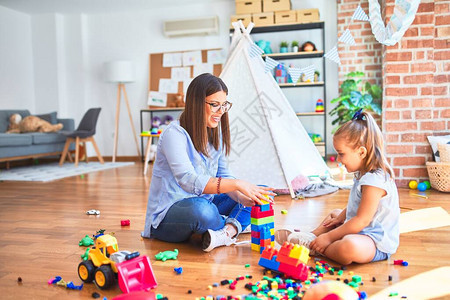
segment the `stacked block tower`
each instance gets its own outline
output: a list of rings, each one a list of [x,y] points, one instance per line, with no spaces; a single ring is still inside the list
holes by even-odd
[[[265,200],[262,205],[256,205],[252,207],[251,214],[251,249],[260,253],[265,249],[270,246],[274,247],[274,211],[271,203]],[[270,196],[265,196],[268,198]]]
[[[309,259],[309,251],[306,247],[291,243],[285,242],[278,252],[272,245],[268,247],[263,251],[259,261],[259,265],[268,269],[282,273],[291,278],[304,281],[308,278],[308,269],[307,263]]]

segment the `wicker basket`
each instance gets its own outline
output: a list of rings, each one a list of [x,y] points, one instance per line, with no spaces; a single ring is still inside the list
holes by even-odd
[[[446,163],[450,163],[450,144],[438,144],[438,149],[439,153],[440,161]]]
[[[428,162],[426,163],[431,185],[433,188],[442,192],[450,192],[450,162],[444,163],[446,162],[435,163],[437,162]]]

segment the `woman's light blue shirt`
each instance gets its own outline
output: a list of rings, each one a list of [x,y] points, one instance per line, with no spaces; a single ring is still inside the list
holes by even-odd
[[[178,120],[170,123],[160,136],[157,148],[156,160],[154,163],[148,201],[145,225],[143,236],[150,237],[151,227],[156,228],[164,218],[170,207],[175,203],[183,199],[193,197],[202,197],[212,201],[214,195],[210,194],[202,194],[211,177],[234,178],[229,169],[228,171],[226,158],[222,150],[222,144],[218,151],[210,144],[208,144],[208,158],[196,150],[188,133],[180,124]]]
[[[370,224],[362,230],[359,234],[367,235],[373,239],[377,248],[384,253],[391,254],[395,253],[399,245],[399,219],[400,213],[398,191],[393,179],[380,168],[374,172],[369,172],[365,174],[359,179],[355,178],[353,187],[350,193],[348,205],[347,204],[346,221],[356,216],[361,200],[362,192],[361,187],[365,185],[376,187],[386,191],[386,195],[380,199],[377,210]]]

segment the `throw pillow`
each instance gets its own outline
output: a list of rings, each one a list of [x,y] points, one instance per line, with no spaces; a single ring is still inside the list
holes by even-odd
[[[50,123],[51,124],[57,124],[57,112],[52,112],[50,113],[38,115],[34,115]]]
[[[436,162],[440,162],[440,158],[438,148],[438,144],[450,144],[450,135],[446,135],[448,136],[427,136],[429,142],[432,148],[432,149],[435,159]]]

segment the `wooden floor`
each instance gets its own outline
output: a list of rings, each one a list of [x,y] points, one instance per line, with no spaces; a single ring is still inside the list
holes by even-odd
[[[0,182],[0,299],[92,299],[91,294],[96,291],[110,299],[121,292],[117,286],[107,291],[98,290],[93,284],[85,284],[82,291],[70,290],[46,283],[51,278],[59,274],[67,282],[81,283],[77,273],[77,266],[86,248],[77,246],[80,239],[86,235],[91,235],[100,229],[115,233],[121,250],[137,251],[150,257],[158,284],[155,293],[160,293],[171,299],[190,299],[210,295],[237,295],[249,293],[244,288],[244,282],[239,282],[235,291],[222,286],[209,291],[207,286],[225,279],[232,279],[240,275],[251,274],[254,282],[262,278],[262,269],[257,265],[259,256],[248,244],[221,248],[205,254],[201,249],[198,240],[193,240],[188,243],[172,244],[155,240],[141,239],[140,234],[144,226],[147,198],[150,176],[144,177],[142,164],[98,172],[48,183],[10,182]],[[361,276],[364,282],[363,290],[369,295],[399,281],[419,273],[444,265],[450,266],[450,227],[402,234],[399,250],[390,260],[362,265],[351,265],[347,269]],[[349,191],[340,191],[331,195],[305,200],[292,200],[286,196],[276,197],[275,214],[275,227],[280,228],[286,225],[296,225],[303,230],[314,227],[331,209],[345,207]],[[400,205],[404,208],[415,209],[438,206],[450,211],[450,198],[448,194],[431,191],[428,199],[411,196],[409,190],[400,190]],[[178,261],[155,262],[154,255],[161,251],[170,250],[179,249]],[[393,259],[402,259],[409,262],[409,267],[393,266]],[[87,216],[85,212],[91,209],[101,210],[100,216]],[[120,219],[131,219],[131,226],[121,228]],[[172,268],[182,266],[184,272],[177,276]],[[250,240],[250,234],[241,235],[241,240]],[[281,209],[288,209],[288,215],[281,214]],[[326,278],[335,279],[337,276],[325,275]],[[392,283],[387,280],[390,274],[393,279]],[[17,283],[18,277],[22,278],[22,284]],[[376,282],[371,282],[371,277],[376,277]],[[187,294],[188,289],[194,293]]]

